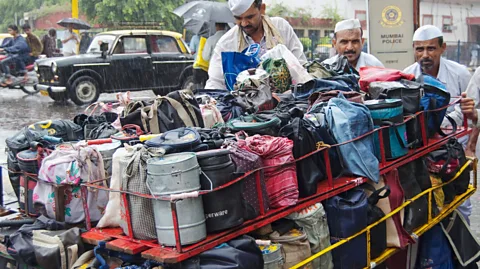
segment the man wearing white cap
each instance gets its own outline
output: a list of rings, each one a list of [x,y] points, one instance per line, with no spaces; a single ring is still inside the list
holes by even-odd
[[[354,68],[358,70],[362,67],[367,66],[375,66],[384,67],[382,63],[374,56],[367,53],[362,52],[363,44],[363,32],[359,19],[349,19],[337,23],[335,29],[334,36],[332,40],[333,45],[337,53],[338,54],[322,62],[330,65],[337,61],[340,54],[346,56],[349,62]]]
[[[470,73],[466,67],[455,62],[441,57],[446,48],[441,30],[433,25],[424,25],[416,30],[413,37],[413,44],[416,63],[406,68],[403,72],[414,74],[417,78],[424,73],[432,76],[436,78],[444,84],[452,97],[461,96],[466,89],[471,78]],[[463,115],[459,104],[454,107],[449,107],[447,111],[449,116],[454,119],[458,126],[462,126],[463,122]],[[465,147],[467,152],[475,151],[476,140],[468,137],[463,137],[458,140]],[[467,221],[471,215],[472,207],[469,199],[458,208]],[[442,125],[445,127],[451,124],[446,119]],[[474,102],[478,103],[478,99]]]
[[[423,73],[430,75],[436,78],[440,81],[445,84],[446,88],[450,93],[452,97],[460,96],[466,89],[471,78],[471,74],[466,67],[455,62],[441,57],[447,47],[443,40],[443,35],[440,29],[432,25],[425,25],[416,30],[413,37],[413,44],[415,56],[415,63],[405,69],[404,72],[414,74],[417,78]],[[449,116],[455,120],[458,126],[461,126],[463,121],[463,115],[457,105],[457,109],[450,107],[448,108]]]
[[[283,44],[297,57],[301,64],[306,63],[306,58],[303,52],[303,47],[290,24],[282,18],[274,17],[270,18],[264,14],[266,7],[262,0],[229,0],[228,4],[236,20],[236,25],[225,34],[222,37],[218,42],[211,58],[209,68],[209,79],[206,84],[205,89],[226,89],[223,72],[221,54],[223,52],[234,51],[241,52],[250,45],[255,43],[260,44],[261,48],[260,56],[278,44]]]

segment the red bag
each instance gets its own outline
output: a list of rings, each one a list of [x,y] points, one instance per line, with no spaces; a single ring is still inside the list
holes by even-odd
[[[407,74],[402,72],[398,70],[379,67],[361,67],[359,72],[360,76],[359,82],[361,90],[368,93],[369,86],[371,82],[382,81],[397,81],[401,79],[411,80],[415,79],[415,75],[411,74]]]
[[[271,207],[276,208],[293,205],[297,203],[299,196],[295,162],[281,167],[269,168],[265,169],[265,178],[267,191]],[[267,136],[255,135],[239,141],[239,146],[260,156],[262,159],[264,166],[269,166],[285,164],[294,161],[293,150],[293,142],[287,138]]]

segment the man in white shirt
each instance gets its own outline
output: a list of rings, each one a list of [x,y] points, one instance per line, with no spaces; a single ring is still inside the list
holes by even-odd
[[[444,84],[452,97],[459,97],[466,89],[471,77],[470,73],[466,67],[455,62],[441,57],[446,49],[446,45],[443,41],[443,34],[440,29],[432,25],[426,25],[417,29],[413,37],[413,44],[416,62],[404,70],[404,72],[413,74],[418,78],[423,72],[436,78]],[[458,126],[461,126],[463,122],[463,115],[458,105],[456,108],[452,107],[448,109],[449,116],[455,120]]]
[[[64,56],[70,56],[77,55],[77,45],[79,42],[79,38],[77,34],[73,32],[73,27],[70,23],[70,25],[68,25],[68,32],[66,33],[66,37],[63,41],[62,39],[63,47],[62,51]]]
[[[306,63],[306,58],[303,52],[303,47],[290,24],[282,18],[274,17],[270,18],[264,14],[266,7],[261,0],[229,0],[228,4],[236,20],[236,25],[221,37],[216,46],[210,60],[209,71],[209,79],[206,84],[205,89],[226,89],[222,65],[221,53],[231,51],[241,52],[250,45],[256,43],[261,45],[260,56],[278,44],[283,44],[294,54],[301,64]]]
[[[338,57],[342,55],[346,56],[351,66],[353,66],[358,72],[362,66],[373,66],[384,67],[384,65],[374,56],[370,54],[362,52],[364,42],[362,37],[363,33],[359,19],[350,19],[348,20],[341,21],[336,24],[335,29],[334,36],[332,40],[333,45],[337,53],[338,54],[322,62],[326,64],[330,65],[337,61]]]
[[[443,34],[440,29],[432,25],[425,25],[416,30],[413,37],[413,44],[416,63],[406,68],[403,72],[414,74],[417,78],[424,73],[436,78],[444,84],[452,97],[459,97],[466,89],[471,77],[470,73],[466,67],[455,62],[445,59],[441,57],[446,48],[446,44],[443,41]],[[463,115],[459,104],[454,107],[449,107],[447,111],[449,116],[454,119],[458,126],[463,125]],[[467,221],[473,208],[469,199],[458,208]],[[474,140],[476,145],[476,139],[472,139],[472,137],[463,137],[458,141],[463,144],[467,151]],[[451,124],[445,119],[442,125],[445,127]],[[462,99],[462,104],[466,101]],[[479,103],[477,97],[476,103]]]
[[[202,56],[205,61],[210,61],[212,55],[216,45],[220,39],[226,32],[226,24],[224,23],[216,23],[215,25],[216,29],[216,33],[208,38],[205,44],[203,49]]]

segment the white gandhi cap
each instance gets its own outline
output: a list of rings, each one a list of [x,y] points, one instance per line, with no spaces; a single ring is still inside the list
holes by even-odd
[[[335,27],[335,33],[340,32],[338,31],[348,30],[357,29],[362,27],[359,20],[357,19],[347,19],[349,20],[344,20],[337,23]]]
[[[435,26],[431,25],[424,25],[416,30],[413,36],[413,41],[425,41],[440,37],[444,37],[440,29]]]
[[[239,16],[246,12],[251,6],[254,2],[254,0],[229,0],[228,3],[229,7],[232,12],[234,16]]]

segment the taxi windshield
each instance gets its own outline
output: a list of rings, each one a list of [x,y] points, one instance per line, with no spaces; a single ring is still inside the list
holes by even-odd
[[[97,35],[93,40],[90,45],[87,51],[87,53],[101,53],[100,46],[100,44],[104,43],[108,43],[108,51],[113,46],[113,42],[115,41],[116,36],[112,35]]]

